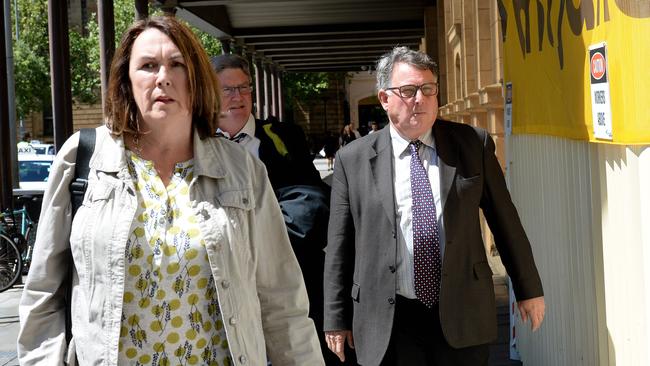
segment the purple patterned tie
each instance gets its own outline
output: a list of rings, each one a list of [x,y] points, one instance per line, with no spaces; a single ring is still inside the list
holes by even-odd
[[[441,257],[439,243],[439,231],[437,225],[436,207],[427,173],[422,164],[417,150],[423,145],[421,141],[417,140],[409,143],[409,147],[411,154],[410,173],[412,200],[413,249],[414,253],[415,281],[415,292],[418,299],[427,306],[431,307],[439,302],[441,271]]]

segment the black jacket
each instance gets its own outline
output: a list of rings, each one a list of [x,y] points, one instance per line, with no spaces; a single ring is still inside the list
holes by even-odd
[[[307,185],[324,187],[319,173],[313,164],[313,159],[309,151],[305,136],[301,128],[297,125],[291,123],[272,121],[274,122],[256,120],[256,127],[255,136],[260,140],[259,157],[266,166],[271,184],[275,190],[288,186],[299,185]],[[286,148],[286,152],[277,146],[273,139],[276,135]]]

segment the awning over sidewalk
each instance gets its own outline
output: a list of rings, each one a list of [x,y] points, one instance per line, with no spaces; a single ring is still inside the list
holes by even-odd
[[[398,44],[417,48],[425,34],[424,7],[435,5],[435,1],[413,0],[398,1],[380,0],[287,0],[283,1],[261,0],[226,0],[196,1],[159,1],[166,7],[175,7],[177,16],[212,35],[231,47],[241,49],[276,65],[285,71],[358,71],[371,69],[379,56]]]

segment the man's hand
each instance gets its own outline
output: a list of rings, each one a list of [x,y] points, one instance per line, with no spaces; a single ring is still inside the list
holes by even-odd
[[[533,332],[537,330],[541,325],[543,321],[545,313],[545,304],[543,296],[520,301],[517,302],[517,304],[521,318],[525,324],[530,317],[531,323],[531,328]]]
[[[348,346],[353,349],[354,347],[354,343],[352,333],[352,331],[348,330],[343,330],[339,331],[326,331],[325,334],[326,341],[328,348],[338,356],[341,362],[345,362],[345,356],[344,352],[345,346],[345,341],[347,338]]]

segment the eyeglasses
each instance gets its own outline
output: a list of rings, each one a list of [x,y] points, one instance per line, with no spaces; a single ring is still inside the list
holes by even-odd
[[[411,98],[416,95],[418,90],[420,90],[424,96],[433,96],[437,95],[438,91],[438,83],[425,83],[421,85],[405,85],[398,87],[387,88],[386,91],[393,90],[398,90],[399,97],[407,98]]]
[[[226,87],[222,88],[222,92],[224,96],[230,97],[235,95],[237,91],[238,91],[240,95],[248,95],[252,93],[253,89],[252,85],[243,85],[245,86]]]

